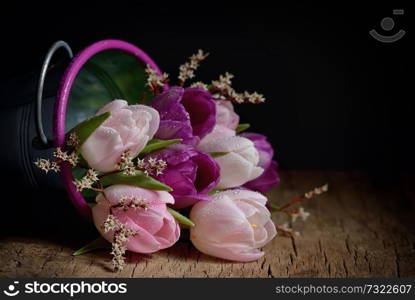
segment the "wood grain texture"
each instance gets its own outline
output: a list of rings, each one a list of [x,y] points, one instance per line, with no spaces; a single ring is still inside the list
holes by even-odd
[[[408,178],[402,177],[394,184],[377,186],[370,177],[358,172],[286,171],[281,173],[282,183],[267,195],[274,204],[281,204],[304,192],[328,182],[331,190],[317,199],[310,200],[303,205],[312,214],[306,223],[298,221],[293,225],[301,232],[301,236],[294,238],[278,236],[264,248],[266,255],[260,260],[250,263],[234,263],[210,257],[200,253],[189,242],[181,241],[171,248],[151,255],[128,254],[128,266],[121,272],[115,273],[111,271],[109,262],[111,258],[104,250],[76,257],[71,256],[74,250],[83,246],[83,240],[71,237],[67,239],[58,231],[51,236],[42,237],[7,234],[0,239],[0,277],[7,277],[256,277],[408,277],[415,276],[414,194],[412,190],[412,181]],[[284,222],[284,217],[274,214],[274,219],[277,224]]]

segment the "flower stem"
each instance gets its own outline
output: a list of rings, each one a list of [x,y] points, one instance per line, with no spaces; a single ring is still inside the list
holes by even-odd
[[[281,209],[281,207],[274,204],[270,204],[271,209],[274,211],[280,211]]]
[[[122,171],[120,170],[116,170],[114,171],[113,171],[105,173],[98,175],[99,178],[101,178],[114,174],[118,173],[122,173]]]
[[[176,211],[171,208],[168,207],[167,209],[179,223],[190,227],[194,227],[195,225],[191,220],[183,215]]]
[[[77,256],[90,252],[97,250],[105,249],[109,249],[111,248],[111,244],[106,240],[102,237],[98,237],[98,238],[79,249],[72,254],[73,256]]]

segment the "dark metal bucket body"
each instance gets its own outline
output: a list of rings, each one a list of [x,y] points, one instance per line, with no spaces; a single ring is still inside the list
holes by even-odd
[[[43,147],[39,140],[36,125],[36,99],[38,78],[39,74],[30,73],[21,78],[16,78],[3,83],[0,87],[0,126],[2,133],[0,152],[0,158],[3,184],[21,189],[44,188],[62,188],[63,185],[57,173],[46,175],[35,167],[34,162],[38,157],[47,158],[52,158],[52,149]],[[53,125],[53,114],[56,95],[62,75],[65,69],[62,63],[53,67],[49,70],[48,79],[45,86],[43,95],[42,118],[44,125],[44,129],[46,136],[52,139]]]
[[[125,99],[131,104],[141,103],[145,99],[151,99],[151,95],[145,84],[147,79],[144,69],[148,64],[160,74],[160,70],[147,54],[137,47],[124,41],[114,40],[104,40],[93,44],[80,52],[68,64],[67,59],[61,59],[54,65],[48,68],[47,77],[42,88],[44,66],[40,77],[38,73],[31,73],[21,78],[13,79],[0,85],[0,125],[3,131],[2,142],[0,149],[0,159],[3,178],[3,184],[16,190],[30,191],[34,189],[64,191],[64,186],[74,205],[83,216],[90,218],[90,210],[82,196],[74,189],[72,173],[64,166],[60,174],[50,172],[46,175],[33,164],[37,158],[52,158],[52,146],[60,146],[64,144],[65,133],[78,123],[95,114],[98,109],[110,101],[117,99]],[[52,193],[43,193],[46,197]],[[43,94],[38,92],[39,86]],[[49,62],[48,58],[50,51],[45,60]]]

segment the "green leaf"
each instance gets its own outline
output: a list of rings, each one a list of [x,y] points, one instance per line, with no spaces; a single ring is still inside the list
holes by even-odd
[[[159,140],[161,139],[153,139],[149,141],[146,146],[141,152],[142,153],[146,153],[166,147],[173,144],[178,143],[182,141],[182,139],[161,140]]]
[[[88,119],[79,124],[69,132],[75,132],[78,138],[79,138],[79,142],[78,147],[80,147],[89,137],[101,124],[111,116],[111,112],[107,112],[100,115],[95,116]]]
[[[106,176],[102,177],[100,181],[105,186],[116,184],[123,184],[135,186],[147,189],[155,190],[168,191],[172,191],[172,188],[160,182],[149,176],[144,175],[144,173],[140,171],[137,171],[137,174],[133,176],[129,176],[121,173],[116,173]]]
[[[111,244],[106,240],[102,237],[98,237],[98,238],[79,249],[72,254],[73,256],[77,256],[90,252],[98,250],[107,249],[111,249]]]
[[[83,168],[76,167],[72,169],[72,174],[74,178],[74,179],[78,179],[79,180],[83,177],[85,176],[86,172],[87,171]]]
[[[209,193],[208,191],[208,195],[211,196],[219,192],[221,190],[217,189],[212,189]]]
[[[84,198],[90,198],[95,199],[96,197],[99,193],[99,192],[89,189],[84,189],[81,193]]]
[[[244,131],[250,127],[250,124],[248,123],[241,123],[243,124],[239,124],[236,129],[236,133],[240,133],[240,132]]]
[[[223,156],[229,153],[230,152],[210,152],[209,154],[214,158],[218,157]]]
[[[88,169],[90,168],[87,161],[84,158],[80,152],[78,152],[78,166],[83,168]]]
[[[194,227],[195,225],[190,219],[181,214],[175,210],[171,208],[168,207],[167,209],[169,212],[179,223],[190,227]]]

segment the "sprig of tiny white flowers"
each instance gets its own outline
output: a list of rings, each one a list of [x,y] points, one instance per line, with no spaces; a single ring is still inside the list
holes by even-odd
[[[47,173],[50,171],[59,172],[60,170],[60,166],[57,164],[58,163],[53,161],[53,162],[48,159],[37,159],[34,163],[38,168],[44,171]]]
[[[57,147],[53,153],[54,157],[61,161],[65,161],[70,163],[73,167],[77,165],[78,163],[79,158],[77,153],[74,151],[68,154],[67,151],[64,151],[60,148],[62,147]]]
[[[283,213],[291,217],[291,224],[297,221],[298,218],[301,218],[305,222],[311,214],[309,212],[305,211],[304,207],[301,206],[295,209],[289,209],[294,205],[322,194],[328,191],[328,184],[316,188],[304,194],[303,196],[293,199],[284,205],[280,207],[272,206],[274,212],[278,212]],[[276,226],[277,230],[284,235],[291,236],[297,236],[301,234],[297,231],[294,231],[292,227],[287,222]]]
[[[146,84],[150,89],[154,95],[155,95],[159,94],[162,89],[162,88],[168,81],[169,74],[165,73],[161,74],[162,75],[157,74],[156,70],[155,70],[148,64],[147,63],[145,70],[146,75],[148,76]]]
[[[232,86],[232,80],[234,77],[234,75],[227,72],[223,75],[220,75],[218,80],[213,80],[210,85],[204,83],[199,81],[192,84],[191,87],[199,88],[204,89],[208,91],[212,94],[213,98],[217,100],[225,100],[234,102],[239,103],[251,103],[255,104],[260,103],[264,103],[265,99],[263,95],[256,92],[250,93],[246,91],[242,93],[236,92]]]
[[[66,141],[66,145],[69,147],[73,147],[74,148],[79,145],[80,141],[80,140],[76,133],[75,132],[71,132],[68,137]]]
[[[325,184],[324,186],[318,187],[311,191],[304,194],[304,198],[309,199],[310,199],[323,193],[328,191],[328,184]]]
[[[119,200],[119,204],[115,206],[112,207],[114,207],[122,209],[124,211],[126,211],[131,208],[132,209],[138,209],[140,208],[146,210],[148,209],[149,205],[144,199],[139,199],[135,197],[124,197]]]
[[[240,93],[236,92],[232,86],[232,80],[235,76],[227,72],[223,75],[220,75],[218,80],[213,80],[210,85],[204,83],[199,81],[190,85],[191,88],[198,88],[206,90],[210,92],[215,100],[225,100],[237,103],[262,103],[266,100],[263,95],[256,92],[251,93],[247,91]],[[195,72],[200,65],[200,62],[204,60],[209,54],[200,49],[199,49],[197,53],[189,57],[189,61],[179,66],[179,85],[183,87],[186,81],[195,77]],[[168,74],[164,73],[162,75],[158,75],[156,71],[148,65],[145,70],[148,77],[146,84],[155,95],[159,94],[161,92],[162,88],[168,81]]]
[[[79,159],[78,154],[74,151],[68,154],[68,152],[67,151],[63,151],[61,147],[56,147],[53,153],[53,155],[56,160],[52,161],[49,159],[38,158],[34,163],[38,168],[44,171],[47,173],[50,171],[59,172],[60,170],[60,164],[63,162],[67,162],[72,165],[71,166],[75,167],[78,163]],[[73,137],[71,141],[76,142],[75,137]]]
[[[299,231],[295,231],[288,223],[289,222],[285,222],[281,224],[276,226],[277,231],[281,233],[286,236],[300,236],[300,232]]]
[[[118,168],[123,174],[128,176],[132,176],[136,175],[137,171],[141,171],[147,176],[157,176],[161,175],[167,166],[166,160],[151,157],[147,158],[140,159],[138,158],[135,164],[132,155],[130,151],[125,151],[121,156],[120,160],[118,164]]]
[[[190,85],[190,87],[195,88],[203,89],[205,90],[209,90],[209,86],[206,84],[202,82],[198,81]]]
[[[154,176],[158,176],[162,174],[167,166],[167,164],[165,160],[151,157],[143,159],[138,159],[137,162],[137,168],[142,171],[146,176],[150,176],[150,175]]]
[[[133,161],[133,159],[131,151],[128,150],[128,151],[123,152],[121,156],[117,166],[120,171],[122,171],[123,174],[129,176],[133,176],[135,175],[137,170]]]
[[[220,100],[225,100],[234,102],[239,103],[251,103],[255,104],[260,103],[264,103],[265,99],[263,95],[256,92],[250,93],[247,91],[240,93],[236,92],[232,86],[232,80],[234,77],[234,75],[227,72],[226,71],[225,75],[220,75],[218,80],[214,80],[211,84],[208,89],[212,94],[215,99]]]
[[[122,270],[125,266],[125,259],[126,261],[125,254],[127,249],[126,245],[129,239],[139,233],[131,228],[127,228],[127,226],[118,220],[116,216],[110,213],[107,218],[103,225],[104,232],[114,231],[114,234],[112,244],[112,250],[110,254],[113,256],[112,260],[112,264],[115,271]]]
[[[304,221],[308,220],[307,219],[310,215],[310,213],[304,210],[304,207],[299,207],[298,209],[291,211],[291,213],[290,214],[292,223],[293,223],[299,218],[300,218]]]
[[[184,86],[185,81],[194,77],[194,73],[200,65],[200,62],[204,60],[210,54],[208,53],[204,53],[203,50],[199,49],[197,53],[190,56],[189,61],[179,66],[179,75],[178,77],[180,86]]]
[[[85,175],[85,176],[80,179],[75,179],[73,182],[76,187],[77,191],[81,192],[82,191],[85,189],[93,189],[93,184],[99,180],[98,174],[92,169],[88,169]]]

